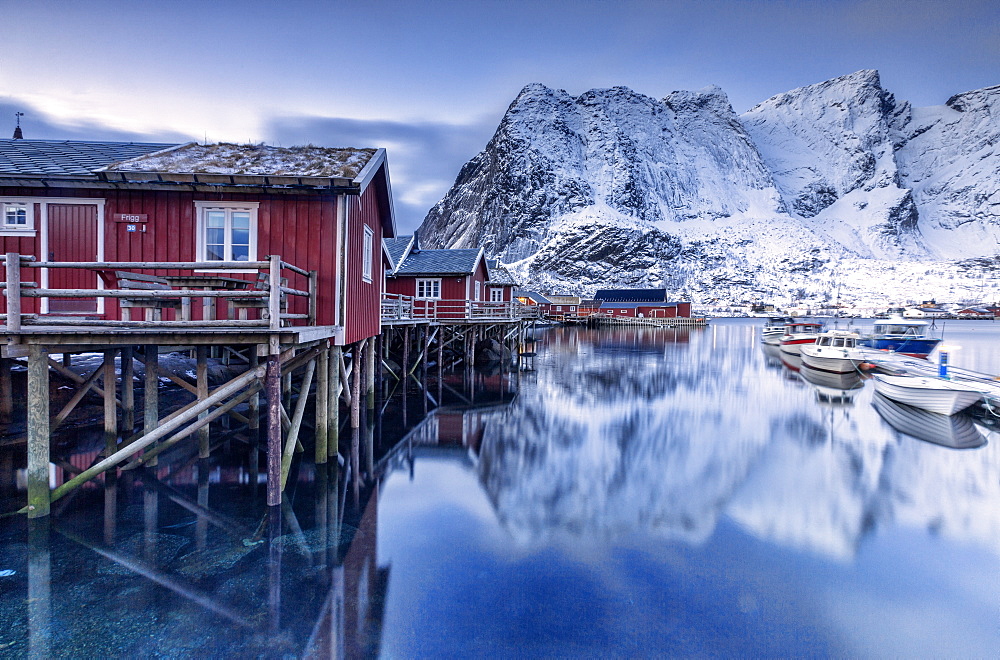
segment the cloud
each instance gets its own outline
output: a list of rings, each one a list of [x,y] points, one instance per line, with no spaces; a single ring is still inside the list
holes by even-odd
[[[311,143],[335,146],[382,147],[387,149],[398,227],[403,234],[415,230],[428,211],[449,189],[463,165],[485,147],[499,122],[499,117],[468,124],[392,121],[302,116],[298,117],[275,117],[265,124],[264,132],[267,142],[286,146]]]
[[[68,140],[143,142],[187,142],[192,140],[191,136],[172,131],[140,133],[113,128],[93,121],[83,121],[76,123],[61,122],[35,106],[17,98],[8,96],[0,96],[0,138],[11,138],[16,123],[15,112],[24,112],[21,122],[22,131],[25,139]]]

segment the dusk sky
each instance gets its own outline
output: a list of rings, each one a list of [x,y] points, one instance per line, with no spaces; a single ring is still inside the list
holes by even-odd
[[[287,1],[283,2],[0,0],[5,45],[0,50],[0,137],[10,137],[18,110],[26,138],[262,142],[280,145],[380,146],[387,147],[399,229],[411,232],[452,183],[462,164],[486,145],[508,105],[526,83],[539,82],[577,95],[593,88],[622,85],[658,99],[675,90],[721,85],[738,113],[775,94],[866,68],[879,69],[884,88],[915,105],[939,105],[954,93],[1000,84],[1000,4],[993,1],[713,1],[393,2]]]

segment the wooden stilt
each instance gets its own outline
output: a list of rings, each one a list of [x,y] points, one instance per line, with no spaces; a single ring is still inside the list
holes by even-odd
[[[342,384],[340,378],[340,366],[342,362],[342,347],[338,346],[330,347],[329,370],[328,411],[328,456],[336,456],[339,451],[339,430],[340,426],[339,405],[340,398],[339,394]]]
[[[421,381],[425,394],[423,398],[424,415],[428,414],[428,396],[426,396],[428,385],[428,374],[430,355],[430,349],[431,335],[429,326],[424,326],[423,331],[423,359],[421,367]]]
[[[255,393],[249,400],[248,407],[248,426],[251,431],[259,430],[259,419],[260,415],[259,408],[259,394]],[[249,369],[253,370],[257,368],[259,364],[259,346],[252,346],[248,348],[249,358]]]
[[[442,401],[443,387],[444,354],[443,352],[444,344],[444,328],[441,326],[437,339],[437,355],[438,377],[438,395],[437,399],[440,405]]]
[[[134,379],[133,346],[129,346],[121,348],[121,374],[122,390],[121,394],[122,404],[122,426],[126,434],[131,435],[135,429],[135,396]]]
[[[159,420],[159,391],[158,364],[159,348],[155,345],[145,345],[143,350],[144,370],[144,409],[143,430],[146,435],[157,428]],[[145,463],[150,467],[158,465],[155,458]]]
[[[267,365],[266,383],[265,387],[268,408],[267,463],[267,505],[273,507],[280,505],[281,499],[280,479],[282,446],[281,441],[281,367],[279,357],[278,339],[274,336],[270,343]]]
[[[352,350],[351,398],[351,428],[356,429],[360,427],[360,413],[361,403],[360,399],[361,391],[361,383],[363,371],[362,358],[362,354],[364,342],[360,342],[355,344]]]
[[[208,346],[198,346],[196,349],[196,372],[197,394],[199,401],[204,400],[208,395],[208,367],[207,363],[208,353]],[[208,458],[210,453],[210,426],[206,425],[198,431],[199,458]],[[208,415],[208,411],[206,411],[200,415],[201,419]]]
[[[328,455],[327,443],[328,439],[329,380],[329,350],[324,345],[317,358],[317,385],[315,399],[315,464],[320,465],[326,463]]]
[[[364,353],[365,379],[365,391],[367,407],[368,410],[373,410],[375,406],[375,360],[376,356],[375,345],[375,338],[373,337],[366,341]]]
[[[50,454],[49,413],[49,386],[48,353],[44,347],[33,345],[29,347],[27,400],[28,416],[27,439],[27,468],[26,472],[28,503],[28,518],[48,517],[50,510],[49,471]]]
[[[111,455],[116,451],[118,439],[118,426],[116,402],[116,380],[115,357],[116,350],[104,350],[103,382],[104,394],[104,428],[106,455]]]

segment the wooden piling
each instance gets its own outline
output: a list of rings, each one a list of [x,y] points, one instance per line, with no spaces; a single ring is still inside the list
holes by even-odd
[[[376,357],[375,346],[375,338],[373,337],[367,340],[365,344],[364,355],[365,376],[364,380],[365,384],[365,391],[367,407],[369,411],[374,409],[375,405],[375,361]]]
[[[277,336],[271,339],[267,365],[265,389],[268,409],[267,462],[267,505],[274,507],[281,504],[281,492],[280,483],[282,444],[281,419],[281,370]]]
[[[133,362],[134,350],[132,346],[128,346],[121,349],[121,384],[122,390],[121,394],[122,406],[122,424],[125,434],[131,435],[135,429],[135,409],[134,366]],[[67,352],[63,356],[65,365],[66,361]]]
[[[196,376],[197,396],[199,401],[204,400],[208,395],[208,369],[207,360],[209,347],[205,346],[198,346],[196,349]],[[199,458],[208,458],[210,454],[210,426],[206,425],[198,431],[198,434]],[[209,414],[207,410],[198,417],[203,418]]]
[[[159,392],[158,363],[159,347],[155,345],[145,345],[143,349],[144,372],[144,408],[143,431],[146,435],[157,428],[159,421]],[[155,458],[145,463],[150,467],[158,465]]]
[[[315,452],[314,459],[317,466],[326,463],[328,455],[327,443],[328,439],[329,379],[329,350],[324,343],[316,359],[317,383],[315,399]]]
[[[49,384],[48,353],[46,348],[32,344],[29,348],[28,367],[27,406],[28,412],[27,443],[27,468],[26,472],[28,503],[28,518],[48,517],[50,510],[49,471],[50,454],[49,413]],[[8,254],[8,266],[10,262],[10,254]]]
[[[340,397],[339,393],[342,385],[340,378],[340,365],[342,361],[342,347],[338,346],[330,347],[328,386],[328,456],[336,456],[339,451],[339,434],[340,424],[339,407]]]
[[[111,455],[116,451],[118,439],[118,426],[116,402],[116,387],[115,349],[104,350],[103,382],[105,455]]]
[[[51,559],[49,538],[50,534],[48,519],[29,521],[28,538],[29,542],[28,553],[28,583],[27,596],[28,658],[48,658],[53,656],[51,651],[52,607]]]
[[[363,373],[362,356],[363,347],[365,342],[357,342],[352,349],[351,399],[351,428],[356,429],[360,427],[360,405],[361,383]]]

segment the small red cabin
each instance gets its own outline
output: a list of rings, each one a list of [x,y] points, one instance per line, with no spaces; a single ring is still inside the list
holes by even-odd
[[[271,254],[305,271],[315,271],[315,324],[330,327],[336,344],[352,343],[379,334],[383,275],[382,240],[396,235],[386,155],[384,149],[341,149],[311,146],[283,148],[261,145],[154,144],[0,139],[0,253],[15,252],[46,262],[218,262],[227,266],[222,272],[234,280],[255,280],[256,271],[241,267],[241,262],[261,261]],[[112,299],[28,299],[23,312],[45,315],[80,315],[92,318],[118,318],[118,304]],[[115,286],[92,270],[41,268],[39,286],[52,289],[101,289]],[[291,313],[305,314],[308,300],[290,298]],[[295,289],[306,286],[306,277],[291,272],[287,286]],[[178,275],[158,270],[156,275]]]
[[[473,316],[486,302],[488,275],[483,249],[439,249],[427,250],[420,248],[418,236],[415,234],[386,242],[386,250],[393,265],[393,271],[386,274],[386,293],[413,298],[416,314],[426,313],[438,318],[448,319],[467,318]]]

